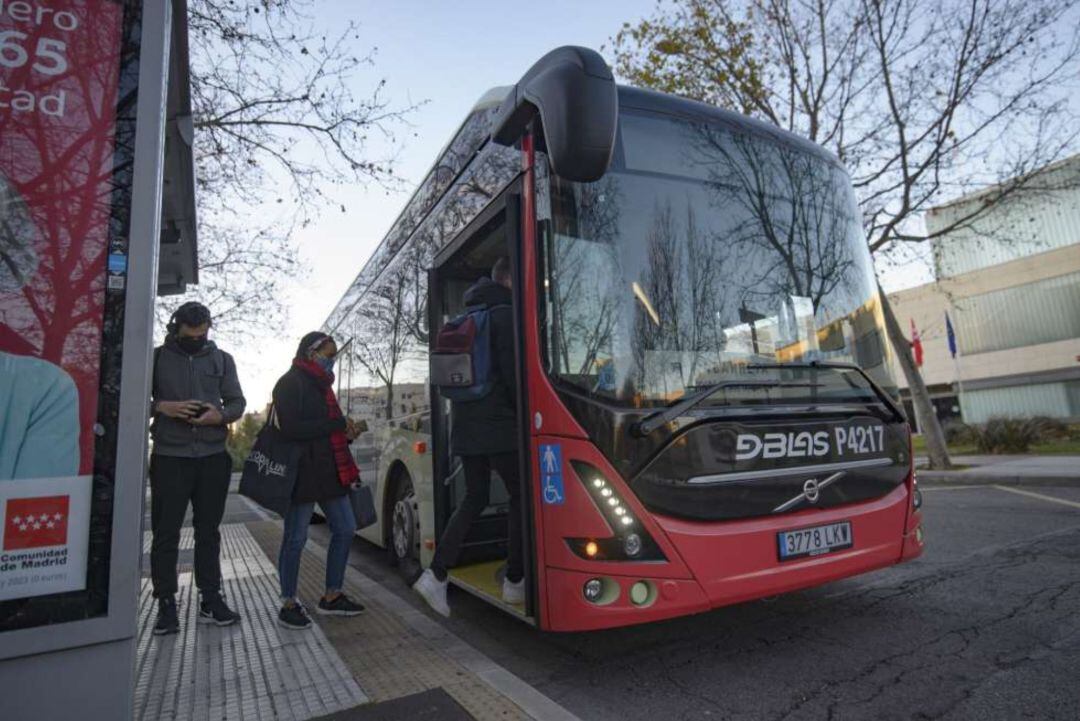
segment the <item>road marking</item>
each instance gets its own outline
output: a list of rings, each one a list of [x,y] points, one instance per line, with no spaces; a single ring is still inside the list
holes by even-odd
[[[275,517],[269,514],[249,498],[245,496],[237,494],[237,495],[247,506],[250,510],[260,517],[261,520],[268,521],[273,521],[277,520]]]
[[[934,491],[951,490],[961,490],[981,488],[985,488],[985,485],[968,485],[946,486],[938,486],[926,487],[921,484],[920,483],[919,488],[923,493]]]
[[[1075,508],[1080,509],[1080,502],[1076,502],[1058,498],[1042,494],[1001,485],[995,485],[992,487],[1000,490],[1031,497],[1064,505]]]

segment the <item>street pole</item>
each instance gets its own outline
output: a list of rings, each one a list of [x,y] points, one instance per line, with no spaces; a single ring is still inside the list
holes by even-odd
[[[957,403],[960,409],[960,421],[965,422],[962,401],[963,390],[962,381],[961,355],[958,344],[955,339],[955,333],[951,344],[955,347],[955,352],[953,353],[954,371],[956,379],[957,393]],[[949,308],[952,313],[952,318],[956,318],[956,310],[950,301]]]
[[[962,397],[963,393],[961,368],[959,352],[954,358],[954,368],[956,377],[957,393],[957,402],[961,410],[961,419],[963,422],[963,414]]]

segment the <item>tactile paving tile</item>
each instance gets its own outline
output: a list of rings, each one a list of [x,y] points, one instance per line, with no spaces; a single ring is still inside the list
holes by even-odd
[[[347,577],[345,592],[366,604],[367,613],[353,618],[315,617],[330,641],[373,701],[383,701],[441,687],[479,721],[498,719],[502,721],[527,720],[531,718],[521,708],[476,675],[435,648],[391,611],[361,592]],[[301,566],[299,593],[302,601],[309,606],[317,602],[324,589],[325,557],[305,550]],[[280,525],[271,522],[247,523],[255,540],[267,554],[276,556],[281,537]]]
[[[198,596],[191,573],[180,573],[178,600],[181,622],[180,634],[161,637],[151,635],[157,609],[148,579],[141,588],[138,623],[135,701],[135,720],[154,721],[158,719],[187,720],[275,719],[301,721],[368,702],[368,698],[318,625],[307,631],[282,630],[276,623],[279,591],[276,570],[241,523],[221,527],[223,590],[231,606],[242,615],[241,623],[227,627],[196,624]],[[185,529],[180,548],[193,544],[190,529]]]
[[[182,551],[194,549],[194,532],[193,528],[189,526],[182,529],[178,546],[178,550]],[[143,531],[143,553],[146,554],[150,553],[152,541],[152,532],[148,531]]]

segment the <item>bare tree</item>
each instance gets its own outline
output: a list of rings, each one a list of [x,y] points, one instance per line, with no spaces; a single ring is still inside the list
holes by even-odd
[[[394,140],[393,131],[412,107],[393,108],[383,96],[385,80],[372,80],[366,96],[357,96],[358,76],[373,65],[375,49],[357,54],[361,28],[353,21],[334,28],[317,28],[312,19],[321,8],[311,0],[261,0],[244,4],[226,0],[190,0],[189,11],[192,98],[199,216],[200,283],[190,294],[208,304],[232,332],[244,332],[283,320],[282,291],[285,282],[302,274],[292,237],[295,230],[305,226],[332,203],[331,186],[374,183],[389,187],[397,185],[390,158],[371,158],[368,140],[374,135]]]
[[[899,245],[928,240],[918,221],[922,213],[944,200],[995,184],[985,202],[936,231],[933,238],[969,227],[993,204],[1031,190],[1032,171],[1075,151],[1080,124],[1068,99],[1080,68],[1080,38],[1075,0],[976,0],[930,3],[913,0],[819,0],[812,2],[753,0],[736,5],[728,0],[676,0],[637,25],[627,25],[612,39],[616,69],[633,83],[687,95],[739,110],[800,134],[831,149],[849,169],[859,199],[870,250],[888,254]],[[882,294],[888,332],[908,381],[933,468],[950,465],[942,433],[920,375],[886,297]]]
[[[614,200],[620,196],[619,184],[613,176],[596,184],[576,185],[553,179],[556,202],[567,207],[558,215],[562,224],[552,228],[553,237],[548,244],[551,289],[555,302],[552,307],[554,351],[563,372],[580,375],[591,373],[599,355],[610,352],[618,302],[615,277],[619,273],[620,267],[615,241],[618,236],[621,204]]]
[[[386,416],[388,420],[393,417],[394,386],[396,373],[401,363],[408,358],[410,348],[417,342],[410,329],[410,305],[407,301],[409,291],[408,264],[404,264],[397,272],[391,271],[365,299],[365,313],[353,315],[353,321],[358,326],[352,329],[356,340],[350,348],[350,356],[373,377],[382,382],[386,387]]]
[[[752,276],[744,279],[746,297],[783,298],[792,295],[809,298],[816,310],[840,287],[851,283],[850,272],[856,264],[847,241],[852,214],[835,176],[829,167],[801,150],[766,145],[754,139],[701,125],[698,130],[695,148],[707,166],[712,200],[739,221],[715,241],[729,243],[733,248],[758,260],[743,265]]]
[[[648,306],[643,299],[635,317],[635,361],[640,387],[664,388],[665,393],[681,392],[699,382],[699,365],[708,358],[718,360],[726,342],[720,325],[726,309],[726,294],[722,291],[726,259],[723,253],[724,244],[717,242],[712,233],[701,227],[692,204],[687,203],[684,222],[679,220],[679,214],[669,201],[656,204],[645,240],[647,261],[643,268],[641,287]],[[679,371],[679,387],[671,389],[666,388],[667,376],[673,368]],[[661,361],[646,361],[646,352],[660,352]],[[662,360],[667,354],[674,354],[672,361]]]

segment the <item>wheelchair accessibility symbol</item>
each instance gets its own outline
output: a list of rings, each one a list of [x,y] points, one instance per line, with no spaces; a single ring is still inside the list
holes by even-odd
[[[555,444],[541,444],[539,449],[541,478],[543,482],[543,499],[545,504],[556,505],[565,503],[562,467],[561,445]]]

